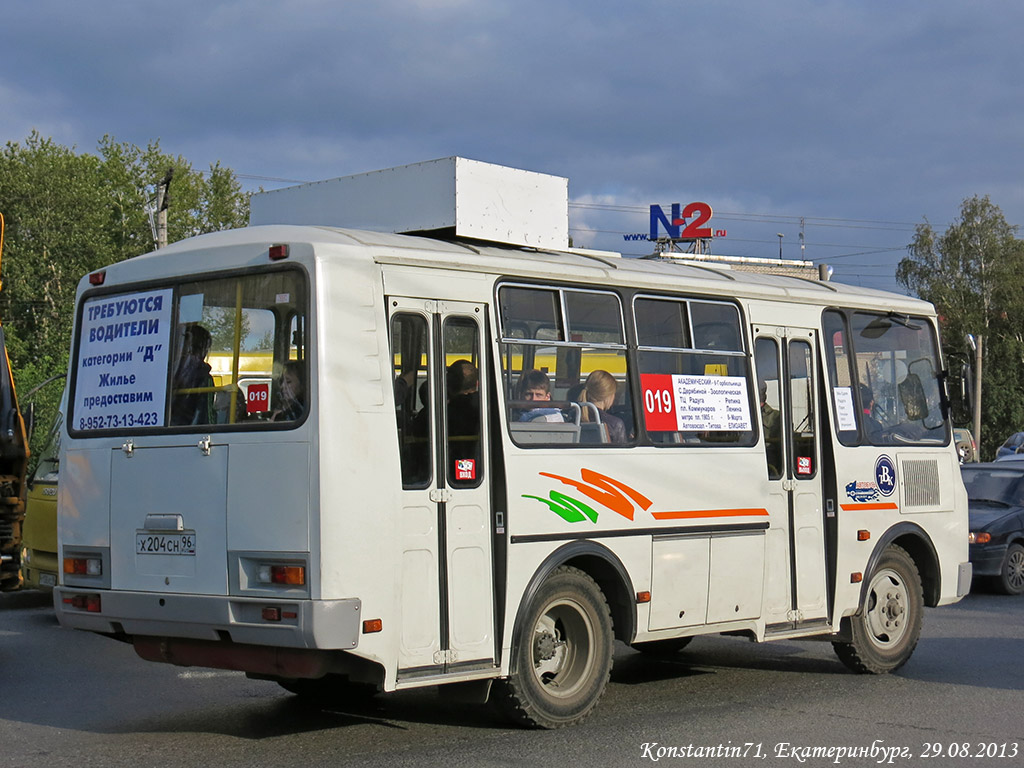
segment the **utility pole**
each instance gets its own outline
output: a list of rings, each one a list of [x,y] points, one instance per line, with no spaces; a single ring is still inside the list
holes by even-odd
[[[974,366],[975,380],[973,410],[973,435],[976,443],[980,451],[981,441],[981,411],[982,389],[982,358],[983,336],[979,334],[976,338],[976,345],[974,346],[975,358],[975,364]]]
[[[173,168],[169,168],[167,172],[157,187],[157,240],[156,244],[157,250],[167,246],[167,211],[169,204],[169,188],[173,175]]]

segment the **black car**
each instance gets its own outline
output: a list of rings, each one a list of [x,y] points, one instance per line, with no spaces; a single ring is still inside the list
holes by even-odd
[[[969,554],[975,576],[988,580],[996,589],[1007,594],[1020,595],[1024,590],[1024,462],[997,462],[963,465],[961,469],[969,500]]]

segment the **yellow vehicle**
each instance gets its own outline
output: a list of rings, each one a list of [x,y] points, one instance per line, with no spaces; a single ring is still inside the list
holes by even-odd
[[[24,588],[51,589],[59,582],[59,568],[57,538],[57,502],[60,434],[63,418],[58,415],[42,452],[42,458],[28,482],[21,556],[21,569]]]
[[[24,422],[18,409],[17,400],[2,328],[0,326],[0,591],[14,590],[20,586],[21,578],[19,563],[24,515],[24,484],[27,466],[28,450]],[[3,216],[0,214],[0,254],[2,254],[4,226]]]

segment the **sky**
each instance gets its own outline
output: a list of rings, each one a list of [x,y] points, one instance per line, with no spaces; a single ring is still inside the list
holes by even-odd
[[[688,3],[669,0],[283,0],[136,2],[105,0],[4,0],[0,29],[0,142],[22,142],[34,131],[81,152],[94,152],[103,135],[144,146],[158,139],[163,152],[184,156],[198,171],[218,162],[234,170],[247,190],[268,189],[456,155],[568,178],[573,243],[635,256],[650,253],[651,243],[624,239],[627,234],[648,232],[650,204],[705,202],[713,208],[712,228],[726,231],[711,244],[717,254],[806,260],[833,266],[836,281],[903,292],[893,276],[917,225],[927,221],[940,232],[956,219],[963,199],[987,194],[1013,225],[1024,223],[1024,58],[1020,46],[1024,3],[991,0],[907,2],[800,0]]]

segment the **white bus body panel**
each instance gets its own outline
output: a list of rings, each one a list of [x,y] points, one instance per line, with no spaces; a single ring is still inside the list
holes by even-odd
[[[209,454],[181,436],[138,437],[129,458],[119,437],[65,438],[60,491],[60,548],[108,550],[103,616],[72,611],[56,603],[62,624],[99,631],[216,639],[226,632],[235,641],[273,646],[348,650],[383,666],[385,689],[399,687],[399,669],[447,663],[438,649],[438,600],[448,599],[451,640],[471,658],[490,662],[463,678],[508,673],[514,627],[530,583],[547,558],[569,543],[594,540],[622,564],[634,593],[651,592],[651,602],[635,604],[635,640],[652,640],[702,631],[745,631],[764,639],[767,626],[792,620],[787,490],[765,478],[764,447],[670,449],[654,446],[583,451],[514,446],[503,410],[488,428],[504,454],[507,510],[491,510],[485,481],[481,494],[448,510],[448,578],[460,586],[444,596],[439,582],[437,504],[403,491],[395,435],[393,372],[385,296],[418,297],[424,302],[464,302],[486,307],[489,356],[497,352],[494,286],[501,276],[684,293],[693,296],[736,296],[748,322],[778,329],[819,327],[823,305],[878,307],[878,294],[844,286],[840,298],[815,285],[768,277],[739,284],[713,269],[673,265],[668,272],[650,264],[462,246],[393,235],[274,225],[202,237],[107,268],[108,285],[265,266],[270,244],[290,242],[289,264],[301,264],[309,275],[311,298],[310,410],[306,422],[292,431],[213,433]],[[949,446],[892,453],[900,472],[900,519],[922,524],[941,556],[941,603],[958,600],[958,570],[966,559],[966,522],[964,493]],[[565,485],[547,474],[578,481],[583,468],[609,476],[640,490],[653,504],[627,515],[604,511],[596,524],[568,525],[535,499]],[[893,513],[865,508],[840,511],[832,630],[857,609],[861,588],[850,575],[864,571],[877,539],[892,525]],[[800,611],[824,619],[827,597],[822,525],[828,514],[819,489],[794,495]],[[304,559],[311,579],[307,590],[281,596],[300,613],[293,626],[266,627],[253,612],[268,601],[246,578],[246,557],[267,552]],[[137,555],[135,533],[151,515],[177,515],[198,538],[192,565]],[[837,488],[870,476],[881,448],[835,446]],[[764,509],[764,513],[705,521],[742,524],[743,530],[706,525],[690,534],[684,517],[667,523],[652,512]],[[506,553],[501,565],[481,543],[498,530]],[[494,584],[497,565],[503,566],[504,611],[498,616]],[[156,593],[181,597],[180,608],[152,608]],[[384,631],[362,634],[362,619],[381,619]],[[906,299],[907,311],[930,312],[928,305]],[[872,529],[875,539],[856,542],[860,528]],[[196,469],[196,480],[177,475],[182,468]],[[495,511],[503,512],[504,529],[493,526]],[[908,470],[926,480],[907,481]]]

